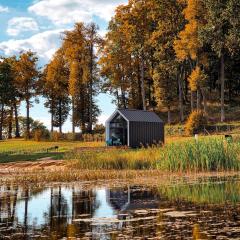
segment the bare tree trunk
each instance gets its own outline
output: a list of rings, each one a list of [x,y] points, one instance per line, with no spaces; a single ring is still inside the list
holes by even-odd
[[[75,104],[74,97],[72,97],[72,132],[74,135],[75,131]]]
[[[206,89],[202,89],[203,103],[203,110],[206,117],[207,115],[207,102],[206,93]]]
[[[62,103],[60,99],[59,106],[59,133],[63,134],[62,133]]]
[[[200,110],[201,108],[201,98],[200,91],[198,88],[197,93],[197,110]]]
[[[0,125],[0,140],[3,140],[3,125],[4,111],[4,105],[2,102],[1,106],[1,110]]]
[[[143,110],[147,111],[146,110],[146,104],[145,91],[144,76],[144,60],[143,51],[141,54],[141,58],[140,63],[141,61],[140,65],[141,64],[140,68],[141,66],[141,90],[142,98]]]
[[[221,72],[220,76],[221,84],[221,122],[224,122],[225,120],[225,107],[224,109],[225,101],[224,97],[225,89],[225,67],[224,56],[222,53],[221,58],[221,68],[220,72]]]
[[[179,96],[179,110],[180,118],[180,122],[183,122],[184,120],[183,104],[183,95],[181,83],[181,78],[182,77],[178,76],[178,80]]]
[[[26,122],[26,139],[30,139],[30,102],[28,98],[27,97],[26,102],[27,117]]]
[[[12,128],[13,118],[13,107],[11,106],[9,118],[8,125],[8,139],[12,139],[12,132],[13,126]]]
[[[14,108],[15,122],[15,129],[16,127],[15,132],[15,138],[20,138],[19,122],[18,116],[18,113],[17,104],[15,100],[14,103]]]

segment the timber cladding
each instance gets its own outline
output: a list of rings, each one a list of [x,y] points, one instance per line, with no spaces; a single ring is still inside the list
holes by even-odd
[[[164,143],[164,123],[162,122],[156,123],[158,122],[130,122],[129,125],[129,146],[134,148],[136,147],[140,147],[141,145],[146,146],[160,143]]]

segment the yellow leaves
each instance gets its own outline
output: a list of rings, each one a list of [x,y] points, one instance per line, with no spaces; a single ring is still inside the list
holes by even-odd
[[[77,83],[79,76],[79,67],[77,63],[78,62],[73,61],[70,66],[70,70],[69,83],[69,92],[71,96],[74,96],[76,93],[77,87]]]
[[[205,86],[207,77],[205,73],[201,70],[199,66],[197,66],[192,72],[188,79],[188,80],[190,87],[191,91],[196,91],[200,88],[204,87]]]
[[[179,35],[179,39],[174,41],[174,47],[177,58],[182,61],[188,58],[189,56],[192,60],[196,60],[198,54],[198,50],[201,46],[200,42],[198,38],[198,26],[197,21],[193,20],[192,21],[187,24],[186,24],[185,28]]]
[[[187,0],[187,7],[183,10],[185,18],[188,22],[186,25],[184,30],[179,33],[179,39],[175,41],[174,46],[177,58],[181,61],[188,59],[186,58],[191,58],[192,60],[196,60],[198,56],[199,49],[202,47],[199,40],[198,35],[199,28],[200,28],[203,23],[203,11],[202,0]]]
[[[194,20],[197,18],[199,10],[199,2],[201,1],[197,0],[188,0],[187,2],[187,6],[184,10],[183,12],[185,16],[185,19],[189,21]]]

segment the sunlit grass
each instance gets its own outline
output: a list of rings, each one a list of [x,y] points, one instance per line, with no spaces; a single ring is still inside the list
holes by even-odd
[[[155,169],[172,172],[187,172],[192,171],[196,172],[203,171],[223,171],[240,170],[240,161],[239,157],[240,153],[240,145],[238,142],[234,143],[228,143],[222,138],[215,138],[204,137],[206,138],[201,138],[197,141],[190,139],[186,141],[177,141],[169,143],[162,147],[158,146],[150,148],[137,150],[125,150],[113,149],[112,151],[94,152],[86,152],[80,153],[72,152],[66,155],[66,163],[70,168],[94,170],[100,169],[115,170],[121,170],[125,169],[134,170],[144,170],[148,169],[151,170]]]
[[[0,163],[4,162],[27,161],[36,160],[47,157],[51,157],[53,159],[62,159],[64,154],[69,151],[71,151],[77,148],[87,147],[87,148],[104,146],[104,142],[78,142],[76,141],[72,142],[68,141],[52,142],[42,141],[44,142],[27,141],[20,139],[18,140],[14,140],[0,141]],[[54,148],[56,145],[58,148],[56,151]]]

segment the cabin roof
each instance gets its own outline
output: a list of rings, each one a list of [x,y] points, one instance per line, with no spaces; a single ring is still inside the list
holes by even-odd
[[[163,123],[163,122],[155,112],[150,111],[126,109],[118,109],[117,111],[123,116],[130,122],[146,122]]]

